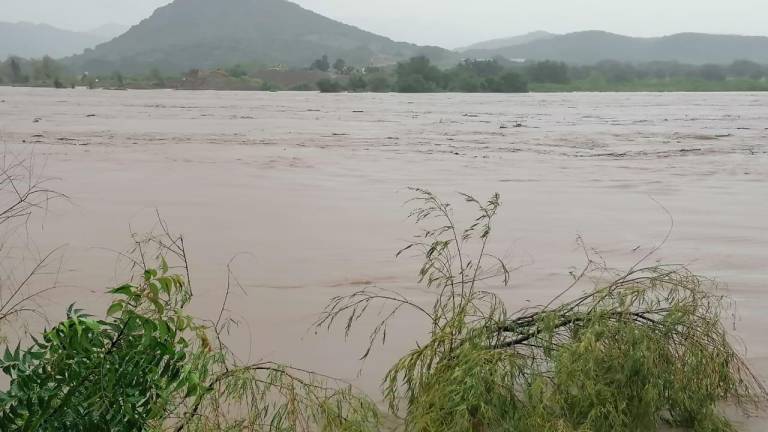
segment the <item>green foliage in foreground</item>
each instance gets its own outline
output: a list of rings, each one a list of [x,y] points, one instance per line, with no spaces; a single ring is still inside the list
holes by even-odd
[[[425,308],[396,293],[365,290],[332,301],[317,325],[330,327],[337,319],[345,322],[347,332],[375,301],[393,302],[393,310],[374,329],[366,356],[379,338],[385,339],[388,322],[400,308],[414,308],[428,320],[431,329],[426,342],[414,348],[389,370],[383,386],[392,412],[403,416],[408,431],[612,432],[654,430],[662,422],[703,432],[732,431],[732,425],[716,411],[719,403],[728,400],[746,409],[762,400],[765,390],[730,344],[720,320],[724,299],[713,292],[710,283],[679,267],[634,268],[618,276],[590,261],[573,285],[545,306],[510,312],[496,294],[480,289],[495,280],[506,286],[511,274],[505,264],[486,250],[500,202],[497,194],[484,204],[467,195],[465,199],[479,210],[479,217],[464,231],[455,226],[452,207],[427,191],[417,190],[418,208],[411,214],[419,223],[434,221],[405,250],[420,250],[426,259],[419,273],[420,281],[437,295],[432,308]],[[596,270],[601,270],[594,288],[574,297],[570,290]],[[568,296],[571,300],[556,304]]]
[[[497,194],[484,203],[463,195],[480,214],[467,229],[457,228],[453,208],[428,191],[418,189],[412,217],[426,228],[398,254],[420,251],[424,258],[418,281],[436,295],[432,307],[425,307],[394,291],[367,289],[332,300],[316,325],[329,327],[342,320],[348,335],[375,302],[384,301],[394,306],[373,329],[365,358],[378,340],[385,341],[389,322],[402,308],[413,308],[429,323],[427,338],[390,367],[382,387],[390,410],[407,431],[443,431],[576,432],[649,431],[664,423],[703,432],[733,432],[733,426],[718,411],[719,403],[730,402],[746,410],[764,402],[765,390],[730,343],[721,321],[725,299],[715,293],[712,283],[678,266],[639,267],[655,249],[629,270],[619,275],[591,259],[569,287],[545,305],[510,312],[498,295],[482,288],[508,285],[511,273],[505,262],[488,252],[494,219],[501,204]],[[231,322],[223,316],[227,299],[216,322],[198,320],[185,311],[192,297],[183,238],[170,236],[164,228],[165,235],[136,241],[138,280],[110,290],[113,300],[102,320],[70,306],[65,319],[24,348],[6,349],[0,364],[11,385],[0,396],[0,431],[167,431],[374,432],[382,429],[378,408],[346,384],[313,373],[274,363],[240,364],[221,339]],[[158,269],[145,268],[148,247],[157,247]],[[167,255],[178,261],[186,277],[175,275],[166,261]],[[594,287],[578,294],[576,288],[592,276]]]
[[[184,331],[193,324],[182,308],[189,296],[180,277],[160,275],[154,270],[146,270],[141,286],[127,285],[111,290],[119,299],[110,306],[108,313],[112,318],[97,320],[80,310],[69,308],[66,320],[47,332],[27,351],[6,351],[0,366],[12,380],[10,390],[0,398],[0,430],[138,430],[152,422],[162,420],[177,394],[197,395],[200,391],[199,363],[202,352],[188,351],[191,342],[184,337]]]
[[[71,307],[65,320],[43,334],[30,348],[5,351],[0,367],[11,380],[9,390],[0,394],[0,430],[5,431],[256,431],[373,431],[378,423],[377,410],[367,399],[356,396],[347,385],[330,386],[313,374],[274,363],[239,365],[219,337],[228,324],[220,319],[214,324],[196,320],[184,311],[191,297],[191,290],[182,277],[170,274],[165,259],[161,256],[159,270],[145,269],[140,281],[110,290],[115,299],[108,309],[106,319],[97,319]],[[181,245],[180,241],[172,239],[166,244]],[[182,248],[175,251],[186,262]]]

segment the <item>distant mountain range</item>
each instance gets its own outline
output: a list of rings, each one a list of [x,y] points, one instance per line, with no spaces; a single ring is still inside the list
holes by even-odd
[[[485,41],[481,42],[465,47],[457,48],[456,51],[463,52],[474,50],[495,50],[521,45],[538,40],[542,40],[551,39],[559,35],[543,31],[535,31],[522,35]]]
[[[462,52],[463,57],[480,58],[488,58],[500,56],[510,59],[541,60],[549,59],[578,64],[591,64],[604,60],[613,60],[626,62],[677,61],[682,63],[697,64],[715,63],[720,64],[730,63],[736,60],[750,60],[761,63],[768,63],[768,37],[753,36],[719,35],[695,33],[683,33],[661,37],[647,38],[629,37],[601,31],[585,31],[556,36],[536,38],[526,42],[500,47],[496,46],[484,49],[472,49]]]
[[[104,72],[119,70],[126,72],[144,72],[153,67],[168,72],[178,72],[196,68],[210,68],[241,63],[255,63],[267,66],[284,65],[291,67],[306,67],[325,53],[332,60],[343,57],[349,65],[389,64],[420,54],[426,55],[439,64],[455,63],[459,57],[455,52],[437,47],[423,47],[408,43],[398,42],[327,18],[284,0],[177,0],[156,10],[153,15],[115,39],[66,61],[79,71]]]
[[[164,72],[182,72],[194,68],[209,69],[241,63],[266,66],[282,65],[293,68],[306,67],[325,53],[331,62],[342,57],[350,65],[388,65],[418,55],[425,55],[440,66],[454,65],[463,58],[491,58],[499,56],[512,60],[556,60],[579,64],[590,64],[605,60],[630,62],[671,61],[694,64],[717,63],[722,64],[743,59],[768,64],[768,37],[759,37],[687,33],[651,38],[630,37],[599,31],[589,31],[558,35],[541,31],[513,37],[482,42],[455,51],[397,41],[324,17],[287,0],[177,0],[158,9],[148,18],[130,28],[115,24],[109,24],[84,33],[61,30],[47,25],[0,23],[0,59],[12,54],[24,57],[40,57],[44,55],[60,58],[75,72],[109,73],[117,70],[127,73],[144,73],[156,68]]]
[[[14,55],[27,58],[47,56],[55,57],[62,57],[81,52],[85,49],[96,45],[106,40],[105,36],[63,30],[44,24],[18,23],[10,23],[0,22],[0,58],[4,60],[7,56]]]

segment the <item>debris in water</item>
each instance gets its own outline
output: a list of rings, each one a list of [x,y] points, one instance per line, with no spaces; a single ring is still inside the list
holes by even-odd
[[[43,118],[37,117],[33,119],[33,123],[39,123],[39,122],[43,120],[41,119]]]

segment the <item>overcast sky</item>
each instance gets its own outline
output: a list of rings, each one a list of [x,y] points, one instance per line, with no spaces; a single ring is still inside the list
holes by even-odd
[[[597,29],[638,36],[655,36],[687,31],[764,35],[768,35],[768,0],[485,0],[295,0],[303,6],[330,17],[394,39],[453,48],[482,40],[519,34],[537,30],[559,33],[591,29]],[[0,0],[0,21],[18,21],[41,22],[72,30],[88,30],[110,22],[131,25],[150,15],[154,9],[171,0]]]

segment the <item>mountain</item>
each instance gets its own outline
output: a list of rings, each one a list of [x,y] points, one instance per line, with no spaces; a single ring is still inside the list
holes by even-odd
[[[93,35],[98,36],[106,40],[114,38],[124,33],[130,29],[130,26],[119,24],[113,23],[109,23],[90,30],[86,33]]]
[[[458,58],[456,53],[437,47],[424,47],[392,40],[322,16],[285,0],[177,0],[158,9],[148,18],[113,40],[66,61],[76,70],[101,73],[117,70],[130,73],[145,72],[153,68],[166,72],[180,72],[195,68],[209,68],[244,63],[306,67],[325,53],[330,59],[341,58],[354,65],[387,64],[419,54],[427,55],[438,64],[455,62]]]
[[[488,58],[498,55],[511,59],[543,60],[547,59],[579,64],[590,64],[605,60],[614,60],[628,62],[677,61],[682,63],[697,64],[715,63],[720,64],[730,63],[736,60],[750,60],[761,63],[768,63],[768,37],[754,36],[721,35],[694,33],[682,33],[664,37],[646,38],[629,37],[600,31],[585,31],[531,41],[523,44],[495,49],[479,49],[467,51],[462,55],[478,58]]]
[[[457,48],[456,51],[463,52],[473,50],[494,50],[513,46],[522,45],[533,41],[551,39],[559,35],[543,31],[536,31],[525,34],[511,37],[490,40],[481,42],[465,47]]]
[[[93,47],[107,39],[102,36],[69,31],[42,24],[0,22],[0,59],[4,59],[11,54],[27,58],[37,58],[47,55],[54,57],[62,57],[80,53],[87,48]]]

